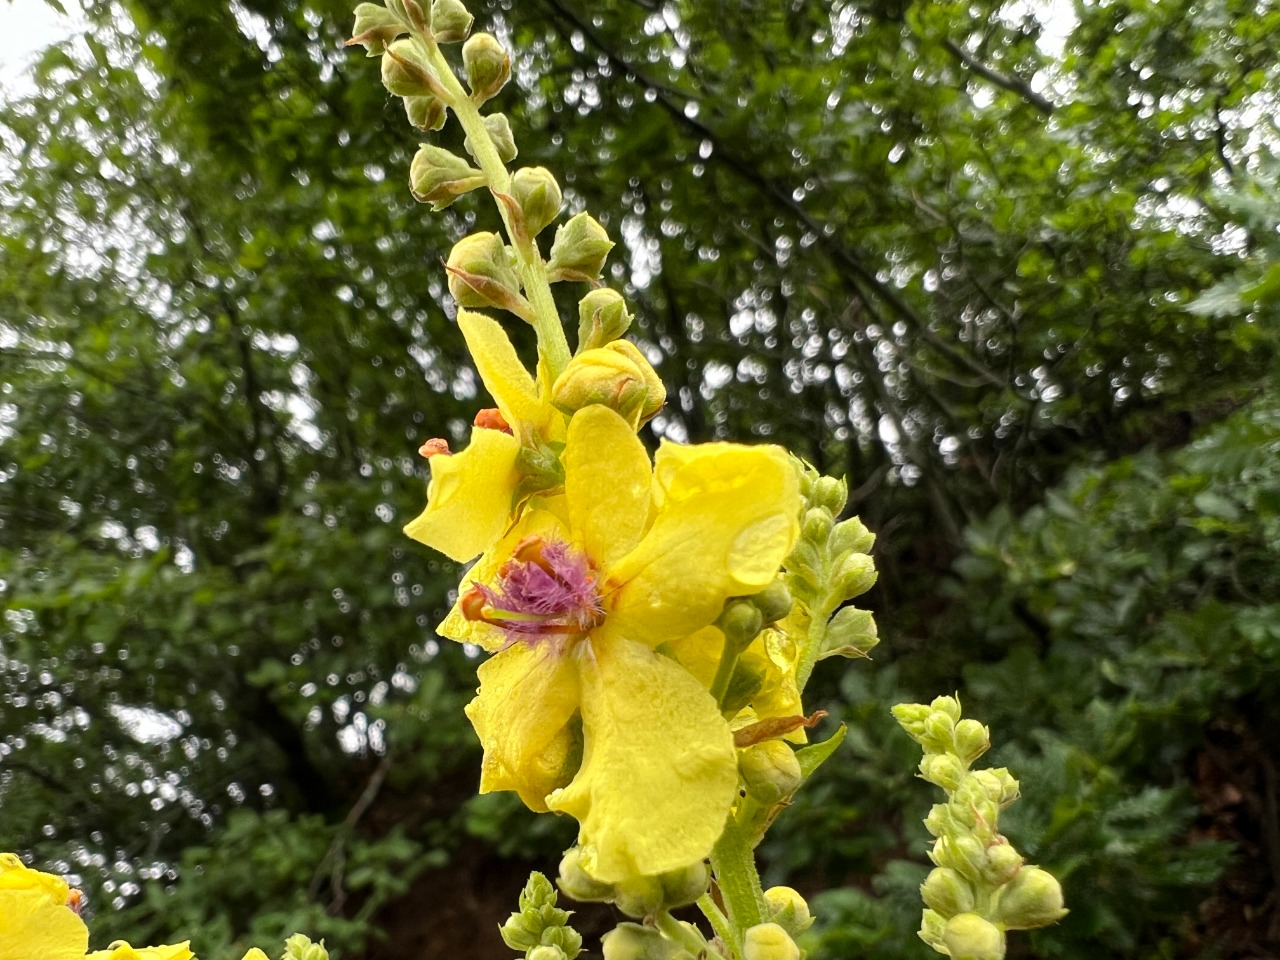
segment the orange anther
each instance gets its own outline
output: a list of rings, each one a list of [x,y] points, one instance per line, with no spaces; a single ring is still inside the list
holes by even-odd
[[[485,408],[478,411],[473,422],[474,426],[501,431],[510,435],[514,433],[498,408]]]
[[[419,449],[419,454],[425,458],[429,459],[434,456],[441,455],[451,455],[452,453],[447,440],[440,438],[433,438],[424,442]]]

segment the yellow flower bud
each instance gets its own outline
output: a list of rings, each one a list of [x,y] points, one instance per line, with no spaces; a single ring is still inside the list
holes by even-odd
[[[378,4],[366,2],[358,4],[355,10],[355,21],[352,38],[347,41],[347,46],[357,44],[364,46],[369,57],[378,56],[385,53],[387,46],[398,37],[408,32],[406,25],[390,11]]]
[[[436,41],[440,43],[460,42],[467,37],[474,19],[460,0],[434,0],[431,7],[431,28]]]
[[[795,889],[785,886],[775,886],[765,891],[764,896],[771,920],[777,923],[793,936],[799,935],[810,927],[814,921],[806,901]]]
[[[972,885],[958,872],[950,868],[938,867],[932,870],[921,887],[921,894],[925,904],[945,919],[973,910],[975,903],[975,895]]]
[[[992,884],[999,885],[1011,882],[1021,870],[1025,859],[1007,842],[997,842],[987,848],[985,862],[982,867],[983,876]]]
[[[497,94],[509,80],[511,69],[510,54],[493,35],[488,33],[479,33],[470,37],[463,46],[462,55],[472,99],[477,104],[483,103]]]
[[[512,176],[510,192],[520,213],[525,237],[535,237],[559,215],[562,204],[562,190],[551,172],[543,167],[525,168],[518,169]]]
[[[328,960],[328,951],[324,948],[323,941],[314,944],[309,937],[299,933],[291,936],[285,940],[285,952],[283,960]]]
[[[508,310],[507,302],[519,297],[519,278],[511,255],[496,233],[481,232],[464,237],[452,248],[447,263],[449,291],[460,307],[500,307]]]
[[[922,742],[925,732],[925,724],[932,712],[930,707],[922,704],[902,703],[891,708],[891,712],[897,721],[910,736],[918,742]]]
[[[576,215],[558,228],[551,250],[551,255],[547,265],[549,281],[574,280],[591,282],[599,279],[606,258],[614,244],[608,237],[607,231],[593,218],[584,212]]]
[[[382,82],[389,92],[397,96],[437,95],[440,91],[439,86],[426,62],[422,59],[411,40],[401,38],[387,45],[382,55]]]
[[[419,96],[404,96],[404,103],[408,119],[411,125],[422,131],[434,131],[443,128],[447,118],[447,109],[444,103],[436,96],[428,94]]]
[[[940,953],[947,953],[943,942],[943,934],[947,920],[932,909],[925,909],[922,914],[922,924],[917,936]]]
[[[799,960],[800,955],[798,947],[783,927],[773,921],[751,927],[745,933],[743,939],[743,960]]]
[[[441,210],[448,206],[461,195],[485,185],[486,180],[482,172],[469,166],[465,161],[445,149],[424,143],[413,157],[410,172],[410,187],[414,198],[420,202],[431,203],[434,210]]]
[[[947,696],[941,696],[934,699],[929,705],[931,711],[942,713],[949,717],[953,724],[961,719],[961,708],[959,702],[955,697]]]
[[[598,288],[587,293],[579,302],[578,353],[601,347],[620,338],[627,331],[633,319],[621,294],[609,288]]]
[[[791,795],[799,786],[803,779],[803,774],[794,751],[782,740],[768,740],[739,751],[739,769],[748,794],[762,804],[770,807]]]
[[[247,951],[241,960],[269,960],[267,954],[259,948],[255,947]]]
[[[659,878],[663,894],[663,909],[673,909],[693,903],[708,890],[710,880],[708,868],[704,862],[697,862],[686,867],[664,873]]]
[[[1003,960],[1005,953],[1005,935],[989,921],[973,913],[962,913],[948,920],[942,934],[942,939],[953,960]]]
[[[1063,893],[1059,882],[1048,872],[1036,866],[1026,866],[1006,885],[999,892],[995,916],[1008,929],[1021,930],[1037,928],[1056,922],[1069,912],[1063,907]]]
[[[567,956],[563,950],[557,946],[544,944],[534,947],[526,953],[526,960],[568,960]]]
[[[665,400],[665,389],[653,368],[634,345],[626,341],[616,341],[599,348],[583,352],[574,357],[552,387],[552,402],[563,412],[572,413],[591,405],[600,404],[610,407],[637,426],[645,422],[660,410]]]

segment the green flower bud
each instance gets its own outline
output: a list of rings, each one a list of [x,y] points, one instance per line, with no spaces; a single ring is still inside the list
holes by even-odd
[[[539,945],[542,928],[540,924],[531,924],[528,919],[520,913],[512,913],[506,922],[500,928],[499,932],[505,944],[513,950],[523,952]]]
[[[984,882],[983,869],[986,865],[986,847],[980,840],[967,835],[956,835],[943,832],[928,854],[937,866],[948,867],[957,871],[972,882]]]
[[[961,716],[961,708],[959,702],[955,697],[947,696],[941,696],[934,699],[929,705],[931,711],[939,712],[945,714],[954,723],[960,720]]]
[[[924,824],[932,836],[937,837],[954,833],[959,829],[954,819],[951,815],[949,805],[944,803],[932,805],[929,816],[924,820]]]
[[[962,913],[948,920],[942,935],[942,939],[953,960],[1003,960],[1005,953],[1005,935],[989,921],[973,913]]]
[[[739,769],[748,794],[754,799],[767,806],[771,806],[790,796],[799,786],[803,779],[803,773],[794,751],[782,740],[768,740],[739,750]]]
[[[721,709],[730,716],[750,704],[764,686],[769,668],[767,657],[753,657],[749,650],[737,661],[721,703]]]
[[[785,929],[777,923],[767,922],[749,928],[745,933],[743,939],[743,960],[800,960],[800,950]]]
[[[394,95],[403,97],[410,96],[439,95],[441,90],[428,65],[421,57],[412,41],[408,39],[399,39],[387,45],[382,55],[382,81],[385,88]]]
[[[560,947],[549,945],[540,945],[529,950],[526,956],[526,960],[568,960],[568,956]]]
[[[940,953],[946,952],[942,939],[946,924],[946,918],[941,917],[938,913],[930,909],[925,909],[922,914],[922,924],[917,936]]]
[[[658,412],[665,401],[665,388],[647,360],[634,345],[626,341],[615,341],[603,347],[583,352],[574,357],[552,387],[552,401],[558,409],[570,414],[590,405],[600,404],[610,407],[638,426]]]
[[[771,920],[783,927],[786,932],[794,937],[808,929],[814,922],[807,903],[797,891],[787,886],[775,886],[765,891],[764,896]]]
[[[410,124],[422,131],[434,131],[443,128],[447,119],[447,109],[443,101],[431,94],[419,96],[404,96],[404,104]]]
[[[933,711],[924,722],[924,735],[921,742],[929,752],[942,752],[951,750],[954,738],[954,722],[949,715],[940,711]]]
[[[494,113],[484,116],[483,121],[486,129],[503,162],[509,164],[515,159],[518,153],[509,121],[504,113]]]
[[[815,586],[825,585],[825,561],[823,556],[815,546],[807,540],[800,539],[785,562],[785,567],[790,572],[799,575]]]
[[[436,41],[440,43],[450,43],[464,40],[470,32],[473,18],[460,0],[434,0],[431,6],[431,28]]]
[[[726,649],[745,650],[760,632],[764,625],[763,617],[759,608],[748,598],[735,598],[727,601],[719,617],[715,623],[726,637]]]
[[[831,532],[833,524],[833,514],[825,507],[819,506],[810,508],[805,514],[802,524],[802,536],[809,542],[820,545],[826,542]]]
[[[614,903],[623,914],[635,918],[642,918],[655,914],[664,907],[664,892],[660,878],[655,876],[636,876],[625,879],[614,885]]]
[[[1009,882],[1015,878],[1022,868],[1024,861],[1023,857],[1007,842],[995,842],[987,847],[985,860],[981,865],[981,871],[984,878],[990,883],[998,886]]]
[[[387,8],[400,19],[409,24],[414,30],[423,31],[429,29],[429,11],[424,11],[417,0],[386,0]]]
[[[709,871],[705,863],[698,862],[687,867],[667,872],[658,877],[663,893],[663,908],[668,910],[692,904],[708,890],[710,881]]]
[[[769,586],[752,597],[752,601],[759,610],[765,624],[775,623],[783,619],[793,610],[794,600],[790,590],[782,579],[775,579]]]
[[[461,195],[485,185],[486,179],[482,172],[469,166],[466,162],[445,149],[424,143],[413,157],[410,172],[410,187],[414,198],[420,202],[431,203],[433,210],[441,210],[453,203]]]
[[[365,2],[358,5],[355,10],[355,19],[352,38],[347,41],[347,45],[358,44],[364,46],[369,57],[384,55],[388,45],[398,37],[408,32],[406,25],[390,11],[378,4]]]
[[[570,958],[576,957],[581,951],[582,938],[578,932],[570,927],[562,925],[548,925],[542,930],[540,946],[552,947]]]
[[[510,194],[521,214],[525,236],[534,237],[553,221],[560,213],[562,202],[561,188],[550,171],[542,167],[520,168],[512,176]]]
[[[619,339],[627,331],[633,319],[621,294],[609,288],[599,288],[589,292],[579,302],[578,353],[597,348]]]
[[[864,594],[875,583],[878,576],[873,559],[867,554],[854,553],[849,555],[839,562],[835,574],[834,581],[841,597],[848,599]]]
[[[549,281],[573,280],[591,282],[598,280],[609,252],[614,245],[604,228],[593,218],[584,212],[576,215],[557,229],[547,267]]]
[[[975,903],[975,894],[972,885],[958,872],[950,868],[938,867],[932,870],[921,887],[921,895],[926,905],[946,920],[958,914],[973,911]]]
[[[601,943],[604,960],[670,960],[676,948],[673,944],[666,940],[658,930],[632,923],[623,922],[602,937]]]
[[[844,479],[839,479],[832,477],[820,476],[815,483],[812,501],[815,506],[825,506],[834,517],[843,510],[847,497],[847,485]]]
[[[891,708],[891,713],[903,729],[914,739],[918,742],[922,742],[925,735],[925,723],[933,711],[930,707],[922,704],[902,703]]]
[[[286,939],[285,946],[284,960],[328,960],[328,953],[324,946],[322,941],[317,944],[301,933],[293,935]]]
[[[922,778],[950,792],[956,789],[965,774],[965,769],[957,757],[947,752],[937,754],[925,754],[919,764],[919,768]]]
[[[993,801],[1002,809],[1008,806],[1019,797],[1019,782],[1012,777],[1007,768],[997,768],[975,771],[971,772],[970,776],[982,789],[987,798]],[[957,740],[959,736],[957,727]]]
[[[833,552],[839,555],[851,553],[869,553],[874,545],[876,537],[866,527],[859,518],[853,517],[835,525],[831,535],[830,546]]]
[[[977,721],[972,719],[962,719],[955,726],[955,745],[956,753],[967,763],[972,763],[990,748],[990,733],[988,728]]]
[[[472,100],[478,104],[485,102],[497,94],[509,80],[511,71],[510,54],[493,35],[488,33],[479,33],[470,37],[463,46],[462,53],[463,63],[466,70]]]
[[[995,914],[995,918],[1008,929],[1021,930],[1037,928],[1056,922],[1069,912],[1063,907],[1063,893],[1059,882],[1048,872],[1036,866],[1026,866],[1006,885],[999,891]]]
[[[496,233],[480,232],[464,238],[451,249],[447,263],[449,291],[460,307],[499,307],[510,310],[509,304],[519,299],[519,279],[513,258]]]
[[[581,902],[611,902],[614,897],[614,888],[612,884],[603,883],[595,879],[582,865],[582,853],[580,848],[575,846],[565,852],[560,863],[557,884],[562,892],[574,900]]]
[[[828,623],[822,647],[818,655],[819,659],[837,655],[847,657],[866,657],[879,642],[877,626],[871,613],[853,606],[846,606],[837,612]]]

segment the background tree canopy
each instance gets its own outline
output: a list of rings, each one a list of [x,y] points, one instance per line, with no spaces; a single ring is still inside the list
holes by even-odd
[[[1026,956],[1265,956],[1280,941],[1277,749],[1280,637],[1280,403],[1276,380],[1280,290],[1277,5],[1269,0],[1078,2],[1065,40],[1043,32],[1051,7],[1025,2],[473,1],[472,13],[518,45],[514,83],[499,102],[513,120],[522,164],[552,167],[573,209],[588,208],[621,240],[611,263],[672,398],[649,437],[771,439],[850,479],[854,507],[878,534],[877,662],[827,672],[817,692],[852,735],[765,851],[771,874],[805,891],[826,888],[811,956],[923,957],[916,937],[929,789],[913,779],[915,748],[888,718],[888,705],[960,689],[968,714],[984,718],[1027,794],[1009,834],[1064,879],[1070,916],[1022,945]],[[571,839],[571,824],[534,819],[507,796],[474,797],[478,751],[461,709],[475,688],[473,653],[433,639],[457,570],[400,535],[421,504],[425,470],[412,452],[427,435],[462,436],[479,388],[444,300],[440,257],[490,208],[468,199],[439,216],[414,205],[404,184],[418,137],[378,83],[377,65],[343,49],[351,7],[326,0],[89,0],[90,32],[43,57],[31,96],[9,96],[0,112],[0,679],[0,845],[82,878],[96,940],[193,938],[209,960],[301,928],[351,957],[507,957],[495,933],[534,857],[553,858]]]

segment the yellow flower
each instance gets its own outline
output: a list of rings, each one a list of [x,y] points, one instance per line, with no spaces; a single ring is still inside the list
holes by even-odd
[[[457,319],[482,380],[498,406],[499,415],[479,418],[467,448],[454,456],[444,441],[429,441],[422,451],[431,457],[431,473],[426,510],[404,528],[406,534],[460,562],[470,561],[490,546],[510,527],[522,474],[517,459],[522,445],[563,439],[563,416],[550,405],[547,386],[540,388],[521,361],[506,334],[496,320],[461,309]]]
[[[26,867],[13,853],[0,854],[0,960],[82,960],[88,945],[88,930],[78,914],[68,905],[73,899],[72,892],[64,879]]]
[[[83,960],[193,960],[194,955],[189,948],[189,941],[185,941],[180,944],[135,948],[124,941],[115,941],[107,949],[93,952],[87,955]]]
[[[755,594],[771,582],[797,537],[798,481],[787,455],[779,447],[748,447],[723,443],[661,447],[652,467],[630,424],[607,406],[587,406],[572,417],[563,454],[565,493],[537,501],[464,578],[460,600],[440,629],[442,634],[498,652],[480,667],[480,691],[467,710],[485,750],[480,791],[515,789],[532,809],[568,812],[580,822],[584,867],[603,883],[679,869],[709,855],[737,793],[736,756],[729,727],[704,684],[658,648],[699,632],[715,620],[728,597]]]

